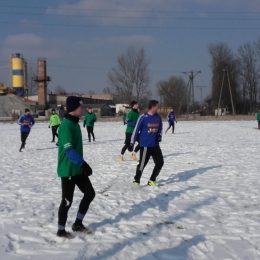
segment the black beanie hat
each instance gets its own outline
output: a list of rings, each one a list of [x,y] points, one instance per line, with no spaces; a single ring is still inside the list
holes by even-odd
[[[81,105],[83,105],[83,102],[81,98],[79,97],[74,96],[70,96],[68,97],[67,97],[66,101],[66,105],[67,113],[69,113],[75,110]]]
[[[31,112],[30,111],[27,107],[25,110],[25,114],[27,112]]]
[[[53,108],[52,111],[53,112],[57,111]]]
[[[138,104],[138,102],[136,101],[132,101],[131,103],[131,107],[132,107],[136,104]]]

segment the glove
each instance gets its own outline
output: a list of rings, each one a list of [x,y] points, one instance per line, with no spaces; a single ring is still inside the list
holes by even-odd
[[[92,169],[84,160],[84,162],[81,167],[83,169],[83,173],[85,176],[89,176],[92,175]]]
[[[50,128],[50,125],[47,127]]]
[[[162,136],[161,135],[157,135],[156,140],[158,141],[156,142],[161,142],[162,140]]]
[[[128,147],[128,151],[131,152],[133,152],[134,146],[134,144],[130,144]]]

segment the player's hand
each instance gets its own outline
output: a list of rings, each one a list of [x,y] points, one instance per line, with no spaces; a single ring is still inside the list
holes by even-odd
[[[162,136],[161,135],[157,135],[156,140],[158,141],[156,142],[161,142],[162,140]]]
[[[85,161],[81,167],[83,170],[83,174],[87,176],[91,176],[92,174],[92,169]]]

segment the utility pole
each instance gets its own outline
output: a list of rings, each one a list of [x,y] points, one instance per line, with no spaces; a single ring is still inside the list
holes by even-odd
[[[191,102],[193,106],[194,104],[194,82],[193,84],[194,79],[197,74],[201,73],[201,69],[200,71],[196,71],[182,72],[182,73],[187,75],[189,76],[189,80],[187,85],[188,93],[188,114],[189,112],[189,107],[191,106]]]
[[[231,88],[229,75],[227,67],[227,64],[226,66],[223,70],[223,76],[221,88],[219,99],[217,111],[217,113],[216,117],[218,117],[219,110],[222,94],[224,82],[225,76],[227,75],[228,82],[230,94],[232,108],[232,112],[234,116],[235,114],[235,113],[232,94]]]
[[[200,101],[201,105],[201,111],[202,109],[202,91],[205,87],[206,89],[206,86],[195,86],[200,89],[201,93],[201,103]]]

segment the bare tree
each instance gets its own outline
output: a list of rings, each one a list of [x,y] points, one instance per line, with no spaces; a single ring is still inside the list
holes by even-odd
[[[123,102],[126,103],[130,103],[134,95],[138,102],[145,94],[149,89],[149,84],[151,80],[149,75],[149,71],[148,66],[150,62],[145,53],[144,48],[140,48],[137,52],[134,47],[129,47],[124,54],[120,55],[117,59],[117,67],[111,69],[108,73],[108,80],[111,87],[113,88],[115,96]]]
[[[57,95],[63,95],[67,93],[68,92],[64,89],[66,88],[63,88],[63,87],[59,85],[60,86],[55,87],[54,89],[54,93]]]
[[[244,105],[243,112],[245,112],[245,108],[246,100],[247,98],[249,101],[249,110],[251,114],[256,108],[257,106],[257,99],[259,91],[258,90],[259,75],[257,65],[257,58],[256,49],[254,45],[250,43],[246,43],[238,48],[239,73],[241,77],[242,89],[242,93],[243,103]]]
[[[114,94],[111,88],[109,87],[107,87],[103,89],[103,93],[106,94]]]
[[[88,93],[88,95],[92,95],[96,94],[95,91],[91,90],[89,90]]]
[[[174,107],[177,113],[178,112],[182,111],[186,106],[187,102],[187,85],[184,79],[181,77],[171,76],[168,81],[161,81],[157,83],[156,87],[158,96],[160,97],[160,102],[162,105],[162,107]]]
[[[223,77],[224,73],[224,69],[228,70],[231,88],[231,89],[234,102],[235,104],[239,97],[238,92],[238,86],[239,88],[238,79],[239,75],[238,70],[238,62],[233,53],[231,49],[224,43],[221,42],[216,44],[209,44],[208,51],[212,58],[211,63],[212,75],[213,73],[212,80],[212,95],[213,106],[217,107],[218,102],[223,79],[224,79],[223,86],[222,99],[221,105],[227,107],[231,108],[231,99],[229,90],[228,77]]]

